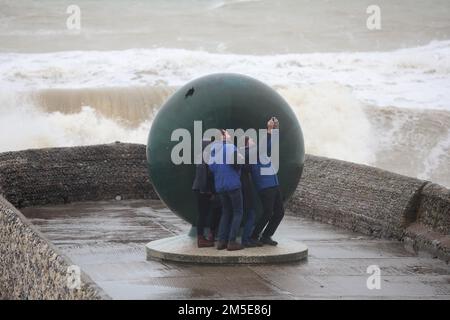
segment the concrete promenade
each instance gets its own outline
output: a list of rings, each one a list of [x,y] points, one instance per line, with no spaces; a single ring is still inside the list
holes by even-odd
[[[345,230],[337,227],[288,214],[277,232],[285,238],[305,243],[309,250],[308,259],[300,262],[271,265],[197,265],[182,263],[146,261],[145,244],[150,241],[187,233],[190,226],[174,215],[157,200],[75,202],[71,204],[23,208],[22,212],[44,235],[85,272],[110,296],[117,299],[250,299],[254,298],[271,299],[315,299],[320,298],[355,299],[390,299],[407,298],[434,299],[450,299],[450,266],[443,261],[426,254],[419,256],[406,248],[402,242],[379,239]],[[381,271],[381,289],[368,290],[366,283],[369,276],[366,269],[371,265],[378,265]]]

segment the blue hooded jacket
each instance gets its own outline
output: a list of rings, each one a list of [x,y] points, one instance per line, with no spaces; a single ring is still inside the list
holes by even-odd
[[[279,185],[279,181],[275,170],[272,165],[271,159],[267,155],[263,155],[264,159],[261,159],[257,154],[257,163],[252,165],[251,166],[251,172],[252,178],[257,190],[260,191],[267,188],[273,187]],[[267,153],[271,155],[271,134],[268,134],[267,141]],[[261,175],[261,168],[267,168],[272,170],[273,174],[265,175]],[[258,151],[256,146],[254,146],[249,149],[249,153]],[[278,130],[273,130],[273,134],[278,134]],[[264,160],[266,164],[262,164],[260,160]]]
[[[232,162],[238,149],[234,145],[225,141],[218,142],[214,142],[211,146],[211,156],[208,163],[210,170],[214,176],[214,183],[216,192],[218,193],[230,191],[237,189],[241,187],[240,176],[240,168],[232,164]]]

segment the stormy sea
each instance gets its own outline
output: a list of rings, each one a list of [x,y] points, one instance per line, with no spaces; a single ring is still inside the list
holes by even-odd
[[[376,1],[380,11],[380,28],[374,30],[367,27],[368,9],[373,1],[241,0],[190,0],[168,1],[120,0],[102,1],[86,0],[70,1],[44,0],[39,2],[22,0],[0,0],[0,152],[35,148],[109,143],[115,141],[145,143],[154,116],[162,104],[178,87],[195,78],[215,72],[243,73],[269,84],[291,105],[301,123],[307,153],[365,164],[450,186],[450,18],[450,4],[449,0],[415,1],[398,0]],[[81,21],[77,28],[70,28],[68,22],[74,12],[69,7],[75,3]]]

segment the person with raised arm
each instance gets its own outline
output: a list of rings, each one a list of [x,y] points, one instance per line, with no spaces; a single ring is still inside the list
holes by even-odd
[[[284,209],[282,196],[277,173],[273,165],[271,160],[272,146],[272,137],[279,134],[279,121],[273,116],[267,123],[267,153],[258,152],[257,163],[251,167],[252,178],[258,192],[263,208],[263,214],[256,223],[252,236],[252,242],[256,243],[260,242],[264,244],[275,246],[279,243],[272,239],[272,237],[276,231],[284,216]]]

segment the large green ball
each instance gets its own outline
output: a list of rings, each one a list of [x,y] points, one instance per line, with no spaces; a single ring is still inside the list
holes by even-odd
[[[283,196],[285,201],[292,195],[298,184],[304,166],[304,143],[301,128],[296,116],[285,100],[273,89],[261,82],[250,77],[238,74],[213,74],[199,78],[188,83],[175,92],[162,106],[153,121],[148,138],[147,149],[147,159],[150,178],[156,191],[160,198],[172,211],[185,220],[195,225],[197,217],[197,209],[195,197],[191,189],[195,171],[195,164],[185,164],[175,165],[171,160],[172,148],[180,142],[171,140],[172,131],[179,128],[185,128],[191,133],[192,141],[191,153],[194,154],[193,148],[194,138],[194,121],[202,121],[203,131],[209,128],[220,128],[235,129],[240,128],[246,130],[250,128],[265,129],[268,119],[273,116],[278,117],[280,124],[280,163],[278,175]],[[258,202],[257,215],[260,215],[261,208]]]

